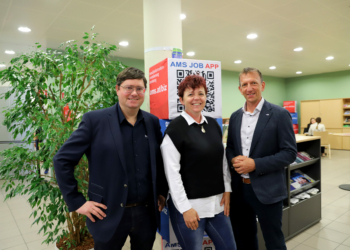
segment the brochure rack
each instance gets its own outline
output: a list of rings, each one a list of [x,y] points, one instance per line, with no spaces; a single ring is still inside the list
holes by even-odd
[[[319,136],[306,136],[296,135],[296,139],[298,152],[302,151],[306,152],[314,157],[312,160],[286,167],[286,183],[288,192],[288,196],[284,203],[282,223],[282,230],[287,241],[303,231],[317,223],[321,220],[321,181],[320,138]],[[316,181],[297,189],[290,191],[290,175],[292,170],[300,170],[315,180]],[[320,190],[316,195],[313,195],[308,199],[303,200],[293,205],[290,201],[291,197],[311,188],[316,188]],[[259,249],[264,250],[266,249],[262,234],[259,225],[258,230]]]

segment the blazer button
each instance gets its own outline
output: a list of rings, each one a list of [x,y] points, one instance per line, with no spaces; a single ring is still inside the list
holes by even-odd
[[[124,204],[122,203],[119,205],[122,207],[124,207]]]
[[[127,184],[124,184],[125,189],[127,186]]]

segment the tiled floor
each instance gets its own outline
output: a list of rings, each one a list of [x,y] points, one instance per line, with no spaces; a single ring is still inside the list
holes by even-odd
[[[314,249],[327,250],[350,250],[350,191],[345,191],[338,188],[339,184],[347,183],[350,184],[350,151],[332,150],[332,159],[324,157],[322,159],[322,221],[287,242],[288,250],[310,250]],[[0,190],[0,250],[4,249],[11,250],[28,250],[54,249],[53,245],[40,244],[45,237],[37,234],[40,228],[38,225],[30,226],[33,220],[29,216],[31,212],[31,208],[24,197],[18,197],[4,202],[4,190]],[[154,250],[161,250],[159,237],[155,242]],[[122,250],[130,250],[128,241]],[[0,179],[0,186],[4,182]]]

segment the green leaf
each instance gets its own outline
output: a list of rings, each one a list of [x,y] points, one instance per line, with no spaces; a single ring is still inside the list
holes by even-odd
[[[40,48],[41,46],[42,45],[38,45],[37,48]]]
[[[89,38],[88,34],[87,36],[84,36],[83,39],[88,39]]]
[[[81,44],[80,49],[83,50],[84,50],[84,48]]]
[[[90,42],[88,41],[84,41],[84,44],[90,44]]]

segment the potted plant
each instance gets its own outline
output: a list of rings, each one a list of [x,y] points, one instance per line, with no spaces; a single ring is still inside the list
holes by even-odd
[[[43,233],[46,237],[43,243],[58,242],[58,246],[62,249],[73,249],[78,246],[87,245],[85,249],[93,248],[93,242],[85,224],[85,217],[74,212],[69,212],[56,181],[53,166],[52,158],[61,146],[69,137],[79,124],[83,113],[93,110],[114,105],[118,100],[115,90],[116,76],[126,67],[121,62],[111,60],[111,52],[117,50],[117,46],[102,42],[94,42],[98,33],[93,33],[93,27],[90,33],[85,32],[83,45],[78,45],[76,41],[72,40],[61,44],[59,50],[47,49],[43,51],[40,49],[41,45],[37,43],[32,52],[17,56],[11,60],[10,66],[0,72],[0,83],[10,83],[11,89],[1,97],[7,99],[12,96],[14,103],[4,111],[5,115],[4,123],[15,139],[18,134],[24,135],[23,144],[15,146],[1,152],[3,159],[0,164],[0,179],[5,179],[3,186],[7,192],[5,200],[15,196],[27,194],[33,211],[31,215],[33,222],[42,225],[39,233]],[[84,156],[75,168],[75,175],[81,192],[87,197],[88,180],[89,176],[87,158]],[[30,148],[35,135],[40,142],[40,149],[36,151]],[[40,169],[50,169],[53,173],[51,177],[40,176]]]

